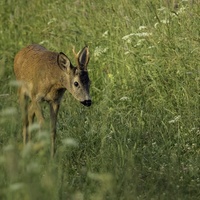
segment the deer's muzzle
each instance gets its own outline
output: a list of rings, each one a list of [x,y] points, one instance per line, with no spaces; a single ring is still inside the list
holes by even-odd
[[[81,102],[83,105],[88,107],[91,106],[92,102],[91,100],[86,100]]]

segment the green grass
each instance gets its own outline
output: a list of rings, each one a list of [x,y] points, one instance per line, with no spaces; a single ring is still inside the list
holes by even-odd
[[[1,0],[0,5],[0,134],[0,200],[68,199],[72,200],[91,199],[99,200],[110,199],[127,199],[200,199],[200,91],[199,87],[200,75],[200,14],[200,6],[199,2],[180,1],[177,8],[167,4],[168,1],[131,1],[127,0],[97,1],[64,1],[60,0],[10,1]],[[17,88],[14,83],[13,62],[15,54],[22,48],[31,43],[38,43],[54,51],[63,51],[68,55],[73,63],[72,45],[78,50],[86,44],[90,46],[91,59],[88,67],[91,81],[91,95],[93,99],[93,106],[87,109],[81,105],[67,91],[64,96],[59,114],[59,120],[57,140],[57,152],[54,160],[50,160],[50,137],[48,131],[40,133],[36,128],[32,142],[23,149],[22,140],[22,131],[20,113],[16,92]],[[47,121],[49,112],[47,106],[45,113]]]

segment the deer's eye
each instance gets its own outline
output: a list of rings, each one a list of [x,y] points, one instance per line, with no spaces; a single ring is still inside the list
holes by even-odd
[[[79,83],[78,82],[74,82],[74,86],[77,87],[78,87]]]

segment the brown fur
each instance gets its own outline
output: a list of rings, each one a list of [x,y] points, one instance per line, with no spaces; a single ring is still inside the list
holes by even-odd
[[[23,140],[24,144],[30,139],[31,135],[30,131],[28,131],[28,126],[32,125],[35,115],[41,127],[44,121],[44,119],[40,105],[40,101],[47,101],[50,106],[50,110],[52,143],[51,152],[53,157],[55,151],[55,146],[56,128],[57,116],[63,94],[67,90],[78,100],[82,103],[87,106],[91,106],[91,101],[89,93],[89,89],[90,83],[87,70],[87,65],[89,61],[89,52],[88,47],[84,47],[79,53],[75,55],[78,64],[77,68],[73,66],[67,56],[61,52],[62,53],[57,53],[49,51],[45,48],[37,44],[33,44],[19,51],[15,57],[14,62],[14,70],[16,78],[20,83],[19,92],[19,98],[22,109],[23,119]],[[28,105],[27,97],[30,99],[30,104]]]

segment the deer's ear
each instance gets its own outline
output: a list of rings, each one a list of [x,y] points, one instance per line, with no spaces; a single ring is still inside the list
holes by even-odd
[[[71,66],[71,62],[70,61],[66,55],[64,53],[60,52],[57,57],[57,61],[60,68],[65,71],[68,70],[66,71],[70,70]]]
[[[81,70],[87,70],[87,66],[90,58],[89,57],[89,49],[86,45],[78,54],[78,65]]]

